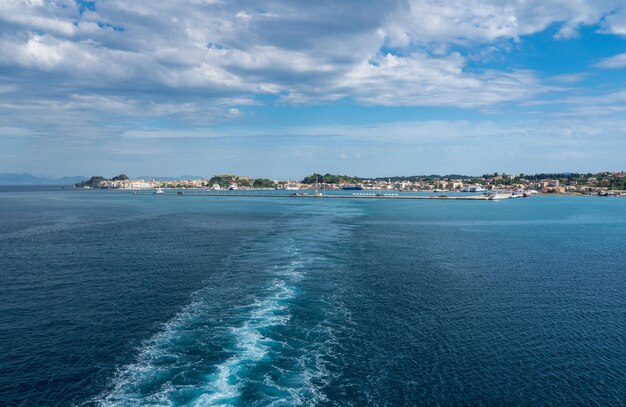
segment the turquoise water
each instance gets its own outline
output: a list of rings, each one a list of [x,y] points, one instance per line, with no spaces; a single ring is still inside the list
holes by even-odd
[[[284,198],[137,196],[117,191],[8,191],[0,194],[0,405],[355,405],[622,405],[626,399],[626,199],[587,197],[537,197],[499,202],[441,201],[315,200]]]

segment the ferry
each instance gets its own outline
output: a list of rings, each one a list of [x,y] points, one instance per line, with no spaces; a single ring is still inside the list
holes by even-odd
[[[479,186],[468,186],[461,189],[461,192],[484,192],[487,190],[483,187]]]
[[[358,185],[346,185],[341,188],[343,190],[363,190],[363,187]]]

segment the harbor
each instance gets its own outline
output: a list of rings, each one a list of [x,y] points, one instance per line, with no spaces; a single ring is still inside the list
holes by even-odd
[[[317,192],[310,193],[306,192],[289,193],[253,192],[245,193],[241,192],[211,191],[202,192],[174,191],[166,191],[160,189],[151,192],[145,191],[136,191],[132,195],[178,196],[183,197],[230,197],[253,198],[274,198],[333,199],[373,199],[418,200],[451,200],[490,201],[526,197],[523,195],[518,195],[511,193],[494,193],[478,195],[413,195],[394,193],[355,193],[351,194],[339,193],[324,194]]]

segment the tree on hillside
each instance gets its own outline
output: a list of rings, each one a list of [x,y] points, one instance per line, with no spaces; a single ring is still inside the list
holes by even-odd
[[[243,179],[237,179],[236,182],[237,186],[242,187],[250,187],[250,183],[249,179],[245,179],[241,178]]]
[[[254,188],[274,188],[276,183],[272,180],[264,178],[259,178],[254,180],[253,185]]]
[[[94,188],[99,188],[104,181],[108,181],[107,179],[101,176],[92,176],[89,180],[85,181],[75,184],[75,187],[80,188],[87,188],[85,187]]]
[[[341,184],[353,184],[357,183],[362,182],[361,178],[344,175],[335,175],[327,173],[328,174],[323,175],[315,173],[309,176],[308,176],[303,179],[302,183],[310,185],[317,183],[334,184],[336,185]]]
[[[120,181],[129,180],[129,177],[125,174],[121,174],[112,178],[112,181]]]

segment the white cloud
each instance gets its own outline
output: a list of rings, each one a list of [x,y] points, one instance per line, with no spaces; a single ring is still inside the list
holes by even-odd
[[[410,105],[455,106],[473,108],[507,101],[524,99],[547,90],[532,73],[527,71],[505,72],[487,71],[476,74],[471,74],[464,71],[464,59],[458,54],[453,53],[446,57],[432,58],[419,54],[412,54],[406,57],[400,57],[389,54],[365,61],[343,78],[338,81],[351,89],[347,93],[355,95],[357,100],[370,105]]]
[[[0,4],[0,18],[7,23],[0,31],[0,64],[56,73],[58,82],[93,92],[98,88],[123,95],[127,92],[152,98],[155,90],[161,93],[194,91],[206,98],[248,98],[263,94],[280,94],[282,103],[321,102],[349,97],[366,104],[459,106],[472,108],[531,98],[538,93],[551,89],[542,85],[537,75],[527,71],[466,71],[466,57],[450,50],[450,44],[488,44],[503,39],[514,39],[541,31],[551,24],[560,24],[559,38],[573,36],[581,25],[601,23],[605,32],[620,32],[618,0],[595,2],[579,0],[477,1],[393,0],[378,2],[312,3],[297,4],[276,0],[261,10],[245,1],[226,2],[191,0],[176,3],[160,2],[141,3],[118,0],[97,3],[95,10],[79,10],[75,3],[68,0],[57,2],[7,0]],[[383,46],[400,47],[396,56],[380,51]],[[32,91],[38,91],[43,84],[34,84]]]
[[[0,38],[0,63],[45,71],[52,71],[67,75],[69,80],[92,79],[97,78],[101,81],[114,81],[135,76],[140,72],[141,60],[148,60],[136,54],[115,50],[106,49],[87,42],[78,42],[47,35],[31,34],[24,38],[8,37]],[[143,63],[145,69],[148,64]]]
[[[4,21],[5,24],[12,25],[28,30],[40,30],[53,33],[58,35],[70,37],[76,33],[76,28],[71,19],[77,10],[75,1],[62,0],[53,2],[37,0],[3,0],[0,4],[0,21]]]
[[[618,69],[626,67],[626,53],[622,53],[609,58],[604,59],[596,64],[595,66],[600,68],[611,69]]]
[[[560,119],[565,118],[575,119],[585,118],[590,120],[594,120],[599,117],[608,117],[613,116],[620,119],[626,111],[626,89],[620,89],[616,91],[607,93],[586,94],[581,96],[569,96],[559,100],[555,100],[545,103],[550,103],[553,105],[560,105],[561,108],[549,114]]]
[[[481,42],[490,42],[503,38],[517,39],[521,36],[536,33],[542,31],[552,24],[562,24],[556,38],[569,38],[577,35],[578,28],[583,25],[590,25],[602,22],[607,30],[614,32],[618,19],[612,18],[607,21],[602,21],[603,17],[623,8],[623,3],[619,0],[590,1],[586,0],[528,0],[524,1],[480,0],[408,0],[407,7],[399,9],[394,18],[390,19],[385,29],[392,44],[427,43],[449,42],[456,43]]]
[[[72,1],[0,1],[0,127],[26,130],[53,139],[79,139],[87,144],[105,139],[192,138],[257,135],[274,135],[273,131],[248,133],[236,128],[225,134],[211,128],[249,119],[257,105],[265,103],[304,104],[327,103],[340,100],[368,106],[429,106],[495,110],[511,102],[526,106],[551,103],[550,97],[537,100],[548,92],[571,92],[550,84],[559,83],[577,87],[584,74],[545,78],[541,73],[518,68],[486,69],[474,68],[489,55],[516,49],[515,42],[555,25],[559,41],[577,36],[582,26],[598,25],[600,33],[626,35],[626,13],[622,0],[395,0],[365,1],[359,0],[300,2],[273,0],[260,9],[257,3],[246,0],[195,0],[140,2],[117,0],[97,2],[94,10],[82,10]],[[562,97],[568,116],[557,117],[559,125],[542,125],[527,131],[521,126],[504,129],[491,123],[440,123],[431,121],[408,125],[315,129],[285,129],[278,131],[282,136],[324,134],[348,138],[400,142],[434,142],[462,135],[492,137],[528,137],[532,131],[548,136],[586,137],[591,131],[584,121],[571,122],[579,126],[576,135],[567,120],[581,117],[592,118],[595,128],[605,129],[609,126],[596,118],[623,114],[624,97],[620,91],[591,98]],[[190,131],[144,129],[147,120],[156,118]],[[624,54],[598,62],[600,68],[623,68],[626,64]],[[624,135],[615,127],[610,127],[611,134]]]
[[[0,94],[5,93],[9,93],[18,90],[18,86],[17,86],[13,84],[7,84],[5,85],[0,85]]]
[[[605,18],[603,22],[603,32],[613,34],[624,36],[626,36],[626,7],[623,3],[613,12],[608,14]]]
[[[0,126],[0,137],[21,137],[29,135],[31,133],[28,129],[16,127],[4,126]]]
[[[557,83],[572,84],[578,83],[586,79],[590,75],[584,71],[579,73],[567,74],[558,75],[547,78],[549,80]]]
[[[124,130],[121,134],[123,138],[135,139],[194,138],[256,138],[271,135],[279,140],[331,138],[338,140],[342,143],[361,142],[380,144],[424,145],[433,144],[466,144],[477,143],[486,145],[492,143],[498,144],[509,140],[514,144],[520,142],[537,142],[536,146],[547,145],[571,144],[579,141],[592,142],[601,134],[606,131],[618,136],[626,135],[626,120],[608,120],[602,126],[600,120],[573,120],[569,119],[522,121],[504,125],[486,120],[479,121],[457,120],[427,120],[404,122],[385,122],[367,125],[339,125],[294,127],[290,126],[267,129],[251,128],[225,127],[218,129],[207,127],[184,129],[171,129],[149,128]]]
[[[240,20],[247,21],[251,20],[252,17],[251,16],[248,12],[244,11],[240,11],[236,14],[236,18],[237,18]]]

